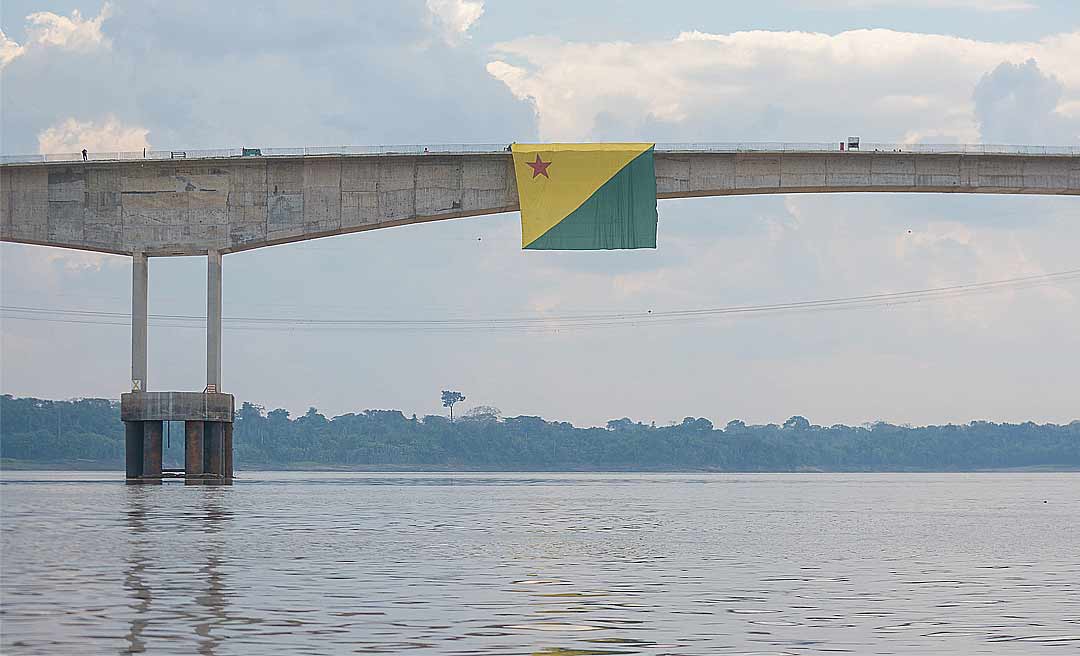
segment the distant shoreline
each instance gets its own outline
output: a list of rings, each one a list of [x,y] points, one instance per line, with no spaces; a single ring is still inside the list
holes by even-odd
[[[965,424],[913,427],[878,422],[860,426],[821,426],[798,414],[782,422],[759,425],[732,419],[720,428],[707,418],[688,416],[663,427],[623,418],[609,420],[603,427],[584,428],[535,416],[504,417],[497,408],[482,405],[462,413],[455,421],[443,415],[409,416],[398,410],[372,410],[327,417],[313,407],[301,416],[244,402],[234,411],[233,448],[236,469],[299,470],[333,472],[480,472],[503,471],[540,472],[654,472],[677,473],[722,472],[877,472],[1080,471],[1080,419],[1067,424],[999,423],[977,420]],[[0,469],[118,470],[125,467],[126,438],[118,403],[102,399],[56,401],[0,395]],[[163,430],[164,466],[179,468],[185,459],[183,427],[171,425]]]
[[[875,474],[900,474],[904,473],[933,474],[1009,473],[1080,473],[1080,467],[1037,466],[969,469],[799,469],[747,470],[644,468],[605,469],[533,468],[436,468],[413,465],[370,467],[331,467],[303,464],[294,466],[272,466],[266,465],[249,468],[238,467],[236,471],[240,475],[245,471],[335,473],[410,473],[453,474],[516,473],[559,474],[577,473],[614,474]],[[0,462],[0,471],[94,471],[123,473],[123,466],[110,463],[80,462],[51,462],[17,461],[5,459]]]

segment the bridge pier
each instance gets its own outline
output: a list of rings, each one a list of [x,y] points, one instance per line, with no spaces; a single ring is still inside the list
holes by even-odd
[[[164,478],[174,477],[171,473],[162,471],[162,435],[163,421],[182,421],[185,425],[185,465],[183,474],[174,476],[190,483],[215,484],[231,484],[233,478],[232,457],[232,424],[234,408],[234,397],[229,394],[202,392],[143,392],[124,393],[121,398],[121,419],[125,422],[126,436],[126,478],[131,482],[159,482]]]
[[[165,478],[182,477],[187,484],[231,484],[233,479],[232,428],[234,400],[232,395],[221,393],[221,252],[210,250],[208,254],[207,319],[207,383],[204,392],[151,392],[147,390],[148,292],[148,259],[145,253],[135,253],[133,259],[132,298],[132,320],[131,391],[121,396],[121,418],[125,423],[126,478],[129,483],[159,483]],[[182,421],[185,425],[185,465],[182,475],[173,470],[162,471],[162,445],[163,423],[167,421]]]

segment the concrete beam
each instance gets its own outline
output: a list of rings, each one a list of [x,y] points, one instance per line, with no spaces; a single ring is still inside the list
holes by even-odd
[[[121,395],[121,420],[126,421],[208,421],[232,423],[234,410],[234,397],[229,394],[207,394],[199,392],[150,392],[148,393],[129,393]]]
[[[127,254],[144,253],[150,256],[220,254],[328,236],[439,220],[517,211],[518,201],[511,156],[503,151],[491,153],[360,155],[20,164],[0,165],[0,240]],[[1080,195],[1080,155],[936,154],[885,151],[839,152],[667,152],[656,152],[657,198],[673,198],[757,194],[879,192]]]

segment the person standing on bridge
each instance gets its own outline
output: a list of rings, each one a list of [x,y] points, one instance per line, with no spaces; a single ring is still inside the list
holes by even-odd
[[[82,156],[82,159],[84,162],[88,159],[87,155],[87,151],[84,147],[81,152]]]

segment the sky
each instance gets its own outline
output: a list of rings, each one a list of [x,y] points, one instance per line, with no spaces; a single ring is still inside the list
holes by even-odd
[[[746,2],[423,0],[395,2],[5,1],[0,7],[0,153],[9,154],[102,150],[627,140],[664,142],[837,141],[854,134],[872,142],[1078,145],[1080,136],[1080,5],[1072,0],[762,0]],[[660,425],[692,416],[766,424],[802,414],[815,423],[1016,421],[1067,422],[1080,417],[1080,285],[1076,281],[861,310],[728,317],[691,322],[545,330],[307,329],[225,331],[222,390],[256,403],[301,413],[313,405],[329,416],[371,408],[440,414],[440,390],[461,390],[467,407],[491,404],[508,416],[536,415],[592,426],[623,416]],[[420,224],[230,254],[224,258],[224,313],[227,317],[274,317],[411,319],[553,317],[590,313],[667,311],[804,301],[1010,279],[1080,269],[1080,207],[1076,198],[897,194],[832,194],[661,200],[658,250],[576,253],[520,251],[517,213]],[[0,318],[0,393],[50,398],[119,397],[129,381],[130,334],[127,326],[14,320]],[[131,258],[4,243],[0,247],[0,306],[130,311]],[[202,389],[205,382],[205,331],[157,321],[150,328],[148,389]],[[206,258],[155,258],[150,261],[150,314],[199,315],[205,312]]]

